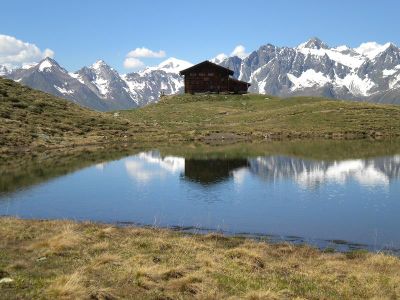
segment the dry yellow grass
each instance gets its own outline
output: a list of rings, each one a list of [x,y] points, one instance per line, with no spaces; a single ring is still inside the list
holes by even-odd
[[[204,235],[189,235],[168,230],[130,227],[120,228],[106,225],[65,221],[40,221],[0,218],[0,273],[12,278],[13,282],[0,285],[0,293],[4,299],[218,299],[393,299],[400,298],[400,259],[393,256],[361,252],[356,255],[340,253],[325,253],[307,246],[294,246],[290,244],[271,244],[235,237],[226,237],[214,234]]]

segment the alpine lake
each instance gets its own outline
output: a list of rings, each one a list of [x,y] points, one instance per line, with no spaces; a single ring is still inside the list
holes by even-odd
[[[359,249],[400,254],[400,140],[380,141],[361,140],[357,141],[295,141],[260,143],[206,145],[202,144],[162,145],[123,145],[116,147],[97,147],[75,148],[61,151],[19,155],[0,163],[0,215],[34,219],[66,219],[116,224],[122,226],[156,226],[197,233],[219,232],[228,235],[239,235],[272,242],[286,241],[297,244],[307,243],[322,249],[331,248],[340,251]]]

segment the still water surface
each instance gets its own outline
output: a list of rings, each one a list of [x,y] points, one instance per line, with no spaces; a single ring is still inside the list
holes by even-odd
[[[342,250],[361,247],[377,251],[387,249],[400,250],[400,155],[373,158],[329,161],[307,159],[285,156],[244,157],[240,159],[189,159],[173,156],[161,156],[157,150],[143,152],[115,161],[98,164],[46,182],[10,193],[0,194],[0,215],[14,215],[26,218],[66,218],[76,220],[90,220],[111,223],[153,225],[167,227],[179,227],[194,231],[221,231],[226,233],[264,236],[272,240],[288,240],[297,243],[308,243],[321,247],[332,247]]]

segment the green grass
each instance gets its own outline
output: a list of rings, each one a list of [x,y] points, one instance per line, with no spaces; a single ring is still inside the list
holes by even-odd
[[[253,142],[244,141],[214,144],[216,143],[207,144],[199,142],[187,143],[177,143],[173,145],[155,144],[149,144],[147,148],[159,149],[164,156],[170,155],[196,159],[228,158],[233,159],[261,156],[282,155],[298,157],[303,159],[332,161],[337,160],[356,159],[395,155],[400,153],[400,139],[395,139],[371,140],[370,139],[350,140],[309,139],[305,140],[298,139],[294,140],[270,141],[251,141]]]
[[[238,237],[226,237],[214,234],[196,235],[155,228],[117,227],[110,225],[64,221],[40,221],[0,218],[0,277],[12,278],[13,282],[0,284],[0,295],[6,299],[212,299],[398,299],[400,295],[400,261],[397,257],[360,251],[347,253],[326,253],[307,246],[295,246],[288,244],[271,244]]]
[[[81,107],[63,99],[58,98],[48,94],[25,87],[11,80],[0,78],[0,153],[9,150],[13,150],[21,148],[53,147],[53,148],[66,146],[104,142],[110,139],[117,139],[123,136],[125,131],[129,129],[129,122],[120,120],[106,114],[92,111]]]
[[[391,138],[400,136],[400,106],[375,104],[304,97],[284,99],[262,95],[180,95],[163,97],[160,103],[133,110],[121,111],[117,114],[95,112],[81,107],[65,100],[23,86],[13,81],[0,78],[0,154],[10,156],[17,151],[34,151],[45,148],[52,149],[79,145],[127,143],[171,143],[189,141],[213,143],[229,140],[248,140],[256,141],[282,139],[338,139]]]
[[[284,99],[262,95],[250,95],[181,95],[163,98],[161,102],[140,109],[121,112],[122,116],[129,120],[141,123],[148,127],[153,127],[161,133],[186,139],[205,140],[237,138],[248,139],[303,138],[355,138],[400,136],[400,106],[333,100],[320,98],[300,97]]]

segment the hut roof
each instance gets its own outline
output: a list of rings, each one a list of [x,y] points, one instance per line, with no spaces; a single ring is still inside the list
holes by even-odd
[[[215,69],[218,69],[229,74],[229,75],[233,75],[234,73],[234,71],[211,62],[207,60],[200,63],[188,68],[183,70],[179,72],[180,75],[184,75],[190,72],[195,70],[200,67],[204,66],[208,66]]]

